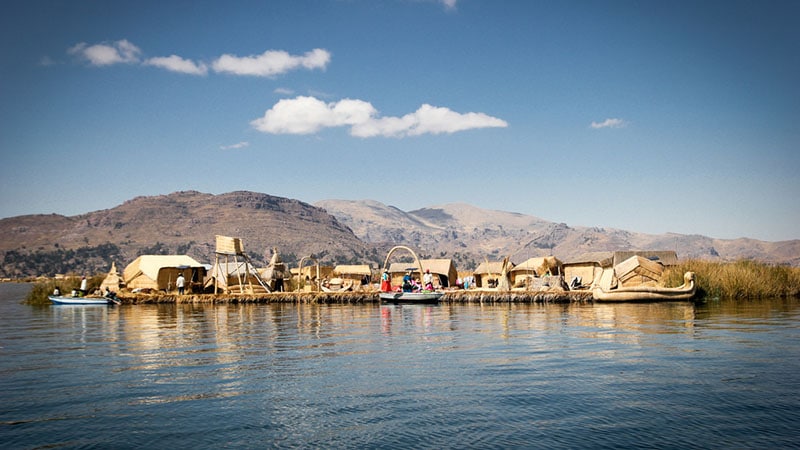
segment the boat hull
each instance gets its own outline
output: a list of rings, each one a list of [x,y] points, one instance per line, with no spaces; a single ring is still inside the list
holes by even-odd
[[[385,303],[400,303],[433,304],[438,303],[440,298],[445,294],[442,292],[380,292],[380,300]]]
[[[49,298],[53,304],[62,305],[105,305],[112,304],[112,301],[106,298],[78,297],[53,296],[49,296]]]

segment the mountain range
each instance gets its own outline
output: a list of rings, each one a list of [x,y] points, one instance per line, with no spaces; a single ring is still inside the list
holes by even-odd
[[[517,263],[530,257],[553,255],[564,261],[577,258],[584,254],[597,251],[634,250],[674,250],[680,259],[696,259],[729,261],[748,259],[777,264],[800,265],[800,240],[768,242],[751,239],[719,239],[698,235],[686,235],[671,233],[655,235],[608,228],[571,226],[517,213],[483,209],[460,203],[429,207],[408,212],[370,200],[325,200],[314,204],[331,213],[366,243],[396,242],[409,244],[435,257],[449,257],[455,259],[459,268],[469,261],[498,260],[508,255]]]
[[[275,247],[284,261],[294,266],[303,257],[312,255],[323,264],[369,264],[380,267],[389,248],[401,244],[416,248],[421,258],[452,258],[459,270],[469,270],[485,260],[495,261],[509,255],[514,263],[536,256],[553,255],[567,261],[588,252],[612,250],[675,250],[681,259],[696,258],[726,261],[749,259],[778,264],[800,265],[800,240],[769,242],[747,239],[725,240],[696,235],[665,234],[651,235],[615,229],[574,226],[516,213],[483,209],[460,203],[435,206],[406,212],[373,200],[326,200],[311,204],[261,193],[240,191],[216,195],[192,191],[182,191],[166,195],[137,197],[112,208],[75,216],[49,215],[29,215],[0,219],[0,277],[14,278],[61,273],[101,273],[107,271],[113,261],[120,270],[141,254],[186,254],[202,262],[214,262],[215,235],[240,237],[249,257],[257,266],[266,266]]]

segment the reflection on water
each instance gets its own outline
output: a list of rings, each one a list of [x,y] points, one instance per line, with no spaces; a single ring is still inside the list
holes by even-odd
[[[800,416],[800,338],[800,308],[796,299],[738,302],[623,304],[381,305],[179,305],[30,307],[18,304],[25,291],[17,285],[0,285],[0,436],[0,442],[11,448],[56,447],[388,447],[590,447],[769,448],[796,446],[795,426]]]

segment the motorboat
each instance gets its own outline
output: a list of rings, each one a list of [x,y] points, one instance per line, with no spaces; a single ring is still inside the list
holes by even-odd
[[[61,296],[50,295],[48,297],[54,305],[97,305],[120,304],[122,303],[118,300],[107,297],[83,297]]]
[[[435,290],[393,290],[389,291],[382,291],[379,295],[382,303],[407,303],[430,304],[438,303],[444,292]],[[405,250],[411,254],[416,264],[416,267],[407,269],[409,277],[412,271],[413,272],[418,270],[421,275],[424,271],[421,262],[416,254],[411,248],[404,246],[394,246],[388,253],[384,263],[384,272],[388,271],[390,258],[393,253],[398,250]]]
[[[444,295],[444,292],[438,291],[405,292],[399,291],[397,292],[380,292],[380,298],[383,303],[401,303],[424,304],[433,304],[438,303],[440,298]]]

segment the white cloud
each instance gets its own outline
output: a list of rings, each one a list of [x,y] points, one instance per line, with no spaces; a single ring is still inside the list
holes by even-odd
[[[208,69],[206,65],[202,63],[196,63],[190,60],[182,58],[176,55],[172,55],[167,57],[156,57],[147,59],[143,64],[162,68],[174,72],[196,75],[207,75]]]
[[[48,56],[43,56],[39,61],[39,65],[45,67],[51,66],[57,64],[57,62],[50,57]]]
[[[456,7],[457,0],[440,0],[443,5],[448,9],[455,9]]]
[[[627,122],[621,119],[615,118],[608,118],[602,122],[592,122],[590,127],[594,129],[611,128],[622,128],[627,126]]]
[[[415,136],[426,134],[452,133],[472,129],[492,127],[508,127],[507,122],[481,113],[459,113],[446,108],[424,104],[416,111],[400,117],[378,117],[378,112],[370,103],[361,100],[347,99],[336,102],[326,103],[313,97],[300,96],[293,99],[283,99],[278,102],[261,117],[252,121],[251,125],[259,131],[272,134],[313,134],[324,128],[349,126],[351,135],[358,137],[394,137]]]
[[[300,96],[293,99],[283,99],[279,101],[261,118],[252,121],[251,125],[259,131],[272,134],[312,134],[324,128],[351,125],[366,121],[376,112],[372,105],[364,101],[347,99],[334,103],[327,104],[313,97]]]
[[[280,95],[293,95],[294,93],[293,89],[278,87],[280,88],[276,88],[273,92]]]
[[[214,60],[211,66],[215,72],[229,73],[236,75],[259,76],[267,77],[282,74],[292,70],[303,68],[311,70],[316,69],[325,69],[331,60],[331,54],[325,49],[314,49],[301,56],[295,56],[281,50],[269,50],[259,55],[242,57],[225,54]],[[104,66],[122,63],[147,65],[157,67],[174,72],[195,75],[207,75],[209,68],[208,64],[201,62],[196,62],[173,54],[165,57],[152,57],[141,61],[142,52],[137,46],[124,39],[111,43],[105,43],[90,45],[82,42],[68,49],[68,53],[84,59],[94,66]]]
[[[249,146],[249,142],[243,141],[238,143],[230,145],[224,146],[220,146],[220,149],[223,150],[239,149],[244,148]]]
[[[324,69],[331,60],[331,54],[323,49],[314,49],[301,56],[294,56],[284,51],[274,50],[269,50],[259,55],[240,57],[228,54],[224,54],[214,61],[212,66],[215,71],[240,75],[258,76],[267,77],[282,74],[301,67],[308,69]]]
[[[110,44],[97,44],[89,46],[85,43],[79,43],[68,50],[68,53],[76,55],[86,60],[91,64],[97,66],[103,66],[121,63],[138,63],[141,51],[139,48],[128,41],[123,39]]]

